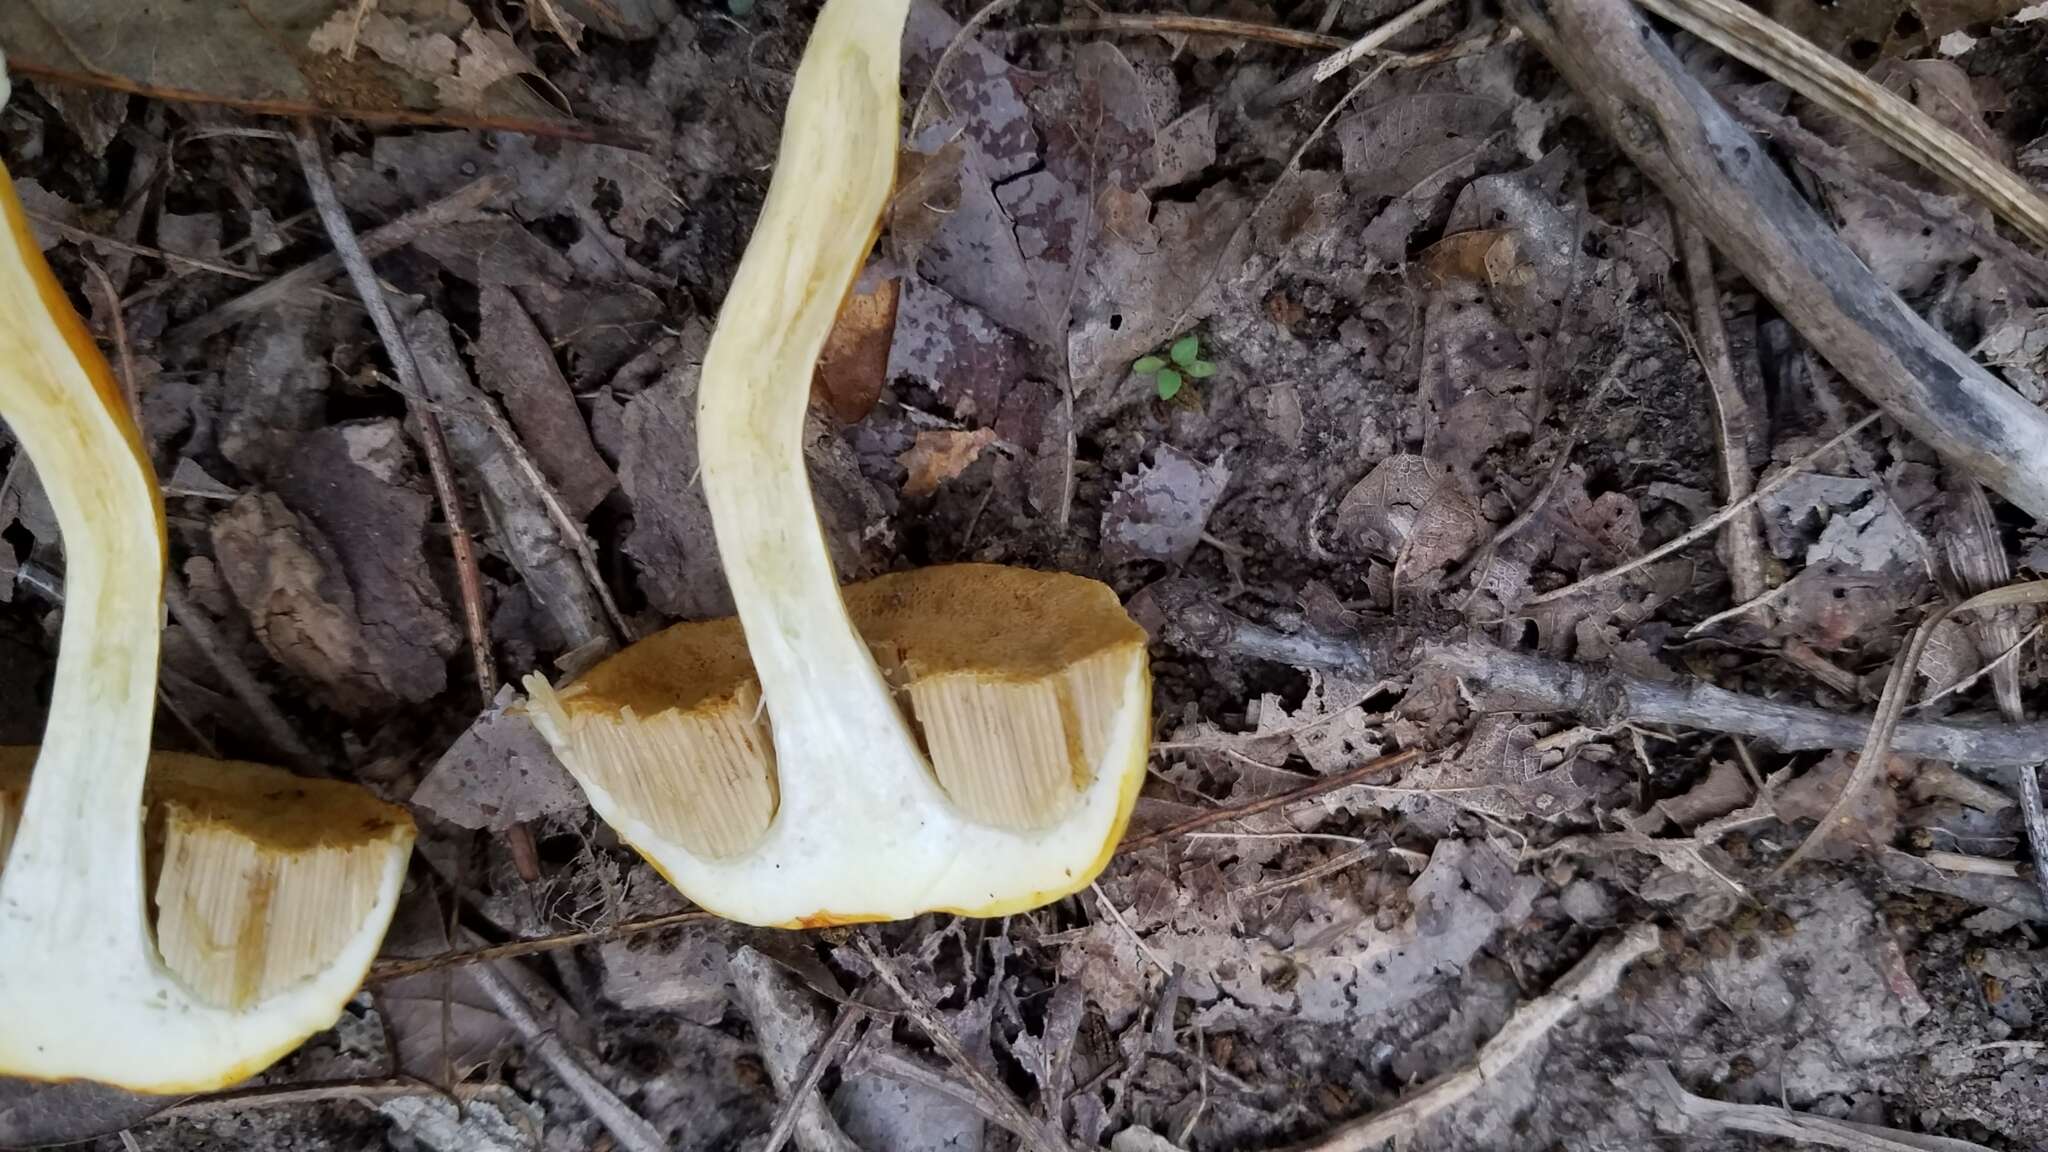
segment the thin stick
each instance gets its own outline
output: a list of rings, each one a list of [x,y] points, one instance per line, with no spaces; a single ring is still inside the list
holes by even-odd
[[[1925,618],[1891,668],[1867,737],[1847,781],[1814,830],[1774,872],[1781,877],[1825,842],[1837,829],[1851,824],[1856,804],[1880,774],[1891,753],[1908,694],[1924,652],[1939,624],[1956,614],[2048,601],[2048,580],[2030,582],[1987,591],[1958,604],[1941,606]]]
[[[1681,1087],[1667,1065],[1660,1061],[1645,1065],[1651,1079],[1668,1093],[1684,1117],[1720,1128],[1859,1152],[1992,1152],[1986,1146],[1970,1141],[1929,1135],[1830,1118],[1779,1106],[1726,1103],[1694,1095]]]
[[[384,1100],[428,1096],[446,1096],[448,1091],[424,1081],[404,1078],[322,1081],[243,1088],[195,1097],[156,1113],[151,1120],[215,1118],[252,1110],[341,1101],[368,1103]],[[456,1084],[452,1090],[459,1103],[505,1089],[502,1084]]]
[[[380,962],[372,967],[366,983],[383,983],[434,970],[466,966],[632,937],[688,924],[718,922],[719,918],[708,912],[692,911],[665,915],[625,922],[608,928],[557,934],[480,948],[447,952],[423,958]]]
[[[330,253],[283,274],[242,295],[229,300],[206,313],[171,330],[164,339],[168,345],[198,340],[227,329],[247,316],[276,305],[300,293],[317,288],[345,270],[339,253]],[[366,257],[375,258],[412,242],[416,238],[469,218],[506,188],[505,179],[494,174],[485,176],[443,197],[361,235],[358,242]]]
[[[471,975],[499,1012],[519,1033],[529,1049],[544,1062],[627,1152],[667,1152],[668,1143],[650,1123],[635,1113],[572,1054],[557,1035],[538,1020],[523,997],[490,964],[476,967]]]
[[[1466,1098],[1501,1075],[1575,1011],[1612,994],[1630,964],[1660,947],[1657,926],[1645,923],[1602,941],[1542,996],[1518,1008],[1499,1032],[1490,1039],[1469,1063],[1423,1087],[1384,1112],[1343,1125],[1331,1132],[1296,1146],[1290,1152],[1373,1152],[1387,1141],[1410,1135],[1425,1121]]]
[[[1965,691],[1988,675],[2013,660],[2024,648],[2028,642],[2039,636],[2047,625],[2036,623],[1991,661],[1972,673],[1937,692],[1931,694],[1908,708],[1909,712],[1923,710],[1938,701],[1958,692]]]
[[[1672,212],[1692,305],[1697,341],[1693,349],[1708,381],[1716,415],[1715,433],[1723,500],[1735,501],[1747,496],[1755,485],[1747,450],[1751,416],[1748,405],[1735,378],[1733,359],[1714,274],[1713,256],[1705,235],[1686,215],[1674,208]],[[1748,605],[1756,601],[1769,590],[1765,580],[1760,520],[1752,510],[1731,517],[1723,535],[1724,555],[1735,603]]]
[[[1450,0],[1422,0],[1413,6],[1377,27],[1347,47],[1318,64],[1314,73],[1314,81],[1321,83],[1350,67],[1366,56],[1377,53],[1385,44],[1413,27],[1422,20],[1448,4]]]
[[[1855,123],[1903,155],[1982,202],[2038,244],[2048,244],[2048,199],[1965,137],[1780,24],[1736,0],[1639,0],[1643,7],[1675,23],[1833,113]]]
[[[1992,876],[2010,879],[2019,877],[2019,866],[2011,861],[1939,851],[1930,851],[1921,856],[1928,864],[1946,871]]]
[[[308,184],[309,193],[339,257],[371,319],[405,393],[409,410],[418,426],[423,450],[448,529],[457,570],[459,594],[480,694],[487,708],[496,694],[497,678],[491,655],[480,577],[460,493],[455,483],[440,419],[429,406],[413,402],[424,395],[417,365],[392,312],[383,289],[340,202],[329,173],[322,143],[310,121],[300,121],[292,142]]]
[[[1035,1119],[1008,1088],[991,1077],[977,1065],[952,1030],[936,1012],[908,989],[894,969],[893,964],[879,955],[864,936],[854,935],[854,944],[916,1023],[961,1077],[968,1081],[991,1107],[1006,1117],[1003,1126],[1018,1134],[1026,1146],[1037,1152],[1071,1152],[1063,1137]]]
[[[1771,476],[1746,496],[1730,504],[1671,541],[1637,558],[1552,591],[1529,598],[1524,603],[1529,606],[1550,602],[1597,588],[1681,550],[1714,533],[1723,525],[1756,505],[1759,501],[1875,422],[1883,413],[1873,412]]]
[[[1794,586],[1790,580],[1751,598],[1714,614],[1692,626],[1684,633],[1687,639],[1695,638],[1719,624],[1768,605],[1783,596]]]
[[[215,274],[242,280],[259,282],[265,279],[262,275],[229,265],[101,235],[24,208],[24,215],[40,227],[47,228],[77,243],[105,247],[138,256],[186,265]]]
[[[851,1037],[855,1027],[865,1012],[855,1004],[840,1004],[831,1028],[807,1058],[803,1071],[779,1105],[777,1114],[761,1152],[779,1152],[790,1137],[806,1104],[814,1102],[817,1086]]]
[[[1209,811],[1156,831],[1127,839],[1118,848],[1119,853],[1135,852],[1213,825],[1289,806],[1362,782],[1366,777],[1413,761],[1421,755],[1420,750],[1410,750],[1378,758],[1331,776],[1320,778],[1289,791],[1259,800]]]
[[[1346,48],[1352,42],[1344,37],[1301,31],[1280,26],[1220,18],[1170,14],[1141,14],[1137,15],[1107,15],[1052,24],[1027,25],[1011,30],[1011,34],[1039,34],[1192,35],[1254,41],[1305,50],[1332,51]]]

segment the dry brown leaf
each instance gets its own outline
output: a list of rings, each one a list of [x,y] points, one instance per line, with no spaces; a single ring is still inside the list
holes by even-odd
[[[943,483],[958,476],[978,458],[984,450],[996,441],[998,435],[991,427],[973,430],[930,430],[918,432],[912,447],[899,458],[908,472],[903,489],[904,496],[917,497],[931,494]]]
[[[521,85],[490,82],[531,67],[495,33],[486,34],[460,0],[383,6],[391,11],[367,11],[356,28],[357,6],[292,0],[238,0],[234,3],[137,4],[129,0],[16,0],[0,5],[0,45],[14,74],[92,89],[137,92],[157,98],[215,103],[273,114],[327,114],[385,121],[441,120],[546,133],[588,135]],[[344,58],[350,45],[368,49]]]
[[[812,397],[844,424],[862,421],[876,405],[887,376],[898,311],[900,280],[884,277],[864,292],[858,284],[846,297],[825,344],[814,374]]]
[[[1473,283],[1487,283],[1490,279],[1490,252],[1508,236],[1503,230],[1483,229],[1447,235],[1425,250],[1421,256],[1422,265],[1439,283],[1454,280],[1461,280]]]

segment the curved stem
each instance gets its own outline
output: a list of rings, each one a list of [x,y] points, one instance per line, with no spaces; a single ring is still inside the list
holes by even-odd
[[[847,617],[808,486],[803,455],[804,425],[814,365],[844,297],[873,243],[873,233],[850,233],[844,222],[878,220],[891,190],[898,131],[900,38],[910,0],[829,0],[817,22],[789,105],[775,179],[706,353],[699,395],[698,436],[705,488],[721,556],[771,718],[780,733],[803,733],[803,742],[860,751],[877,760],[918,751],[869,650]]]
[[[43,742],[17,836],[0,880],[0,938],[31,932],[55,958],[86,948],[129,950],[148,942],[144,907],[141,810],[153,715],[164,563],[162,509],[153,471],[112,373],[32,240],[5,168],[0,172],[0,412],[37,468],[60,526],[66,556],[65,607],[53,694]]]

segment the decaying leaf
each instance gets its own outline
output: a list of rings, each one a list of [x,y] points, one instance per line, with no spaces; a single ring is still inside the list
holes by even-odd
[[[1154,453],[1153,462],[1123,477],[1103,516],[1102,538],[1104,558],[1115,564],[1139,560],[1185,561],[1198,545],[1210,517],[1228,485],[1231,471],[1223,457],[1206,466],[1171,445],[1161,445]]]
[[[1708,774],[1684,793],[1658,802],[1655,809],[1674,824],[1686,828],[1744,807],[1751,801],[1752,789],[1743,772],[1732,760],[1717,760],[1710,765]]]
[[[122,0],[31,0],[0,5],[0,41],[13,72],[88,88],[116,88],[164,98],[215,103],[271,113],[321,113],[380,118],[446,110],[535,125],[566,124],[544,101],[516,85],[492,83],[509,74],[503,48],[459,0],[383,5],[388,11],[370,10],[356,29],[356,3],[337,6],[332,0],[240,0],[236,3],[135,4]],[[370,49],[345,60],[341,51],[353,40]]]
[[[814,377],[813,400],[821,403],[842,423],[858,423],[873,409],[886,382],[897,319],[900,279],[889,277],[858,283],[845,299],[823,349]]]
[[[415,807],[461,827],[501,832],[518,824],[559,813],[580,812],[588,807],[583,795],[523,714],[507,714],[519,693],[506,684],[492,705],[445,752],[410,798]]]
[[[1486,524],[1453,472],[1420,456],[1404,454],[1386,458],[1348,492],[1338,506],[1336,532],[1359,548],[1393,562],[1401,584],[1426,583],[1431,575],[1468,553],[1477,543]]]
[[[902,492],[908,497],[926,496],[936,491],[941,484],[960,475],[998,438],[992,427],[971,430],[936,429],[919,431],[911,448],[901,456],[901,462],[908,472]]]
[[[634,514],[623,546],[653,607],[670,617],[699,619],[731,614],[733,607],[720,564],[707,504],[697,480],[697,449],[695,431],[697,375],[694,371],[680,373],[633,398],[620,417],[619,480]]]
[[[1837,751],[1777,791],[1775,799],[1776,812],[1787,821],[1817,821],[1827,815],[1854,771],[1854,753]],[[1875,786],[1866,788],[1851,810],[1844,814],[1846,820],[1822,849],[1822,854],[1847,852],[1852,854],[1869,847],[1888,847],[1896,831],[1899,817],[1898,794],[1881,780]],[[1891,772],[1910,773],[1910,762],[1894,757],[1888,767]]]

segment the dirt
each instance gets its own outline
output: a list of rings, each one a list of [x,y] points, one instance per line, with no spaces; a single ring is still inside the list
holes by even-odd
[[[1660,946],[1516,1061],[1411,1134],[1417,1148],[1764,1148],[1772,1142],[1687,1117],[1650,1069],[1661,1060],[1692,1094],[2009,1149],[2048,1147],[2048,953],[2010,772],[1963,770],[1976,792],[1901,758],[1821,859],[1776,872],[1841,788],[1851,756],[1493,706],[1415,658],[1427,643],[1463,638],[1661,682],[1684,678],[1833,711],[1866,711],[1927,603],[1949,593],[1958,474],[1884,420],[1760,506],[1770,604],[1731,617],[1726,550],[1707,541],[1578,597],[1534,598],[1668,541],[1722,505],[1714,411],[1670,214],[1542,60],[1480,8],[1436,13],[1392,47],[1469,46],[1448,63],[1346,75],[1273,107],[1267,94],[1314,57],[1260,41],[988,31],[965,45],[906,149],[900,195],[863,285],[821,389],[805,449],[824,527],[844,578],[964,559],[1073,571],[1107,581],[1154,631],[1156,749],[1133,835],[1296,789],[1397,751],[1420,756],[1301,801],[1118,855],[1094,889],[1025,915],[780,934],[705,921],[643,934],[619,927],[688,909],[590,810],[502,693],[485,706],[464,635],[461,578],[409,408],[345,279],[224,326],[195,323],[228,299],[329,250],[289,152],[239,113],[21,83],[0,120],[0,148],[33,211],[140,250],[49,235],[49,258],[110,351],[117,332],[91,265],[112,276],[148,446],[167,487],[172,570],[321,760],[421,816],[421,858],[386,959],[447,952],[451,901],[467,944],[595,932],[508,965],[551,1030],[675,1147],[756,1149],[778,1113],[782,1061],[878,984],[856,932],[955,1036],[983,1077],[1077,1147],[1263,1149],[1314,1141],[1460,1067],[1600,943],[1649,922]],[[544,106],[637,134],[644,149],[437,126],[328,128],[340,196],[364,231],[493,175],[502,187],[480,212],[377,260],[406,318],[446,318],[459,358],[592,542],[596,574],[634,632],[731,610],[696,475],[694,398],[705,341],[766,189],[784,103],[815,5],[795,0],[553,3],[503,26]],[[105,1111],[51,1096],[33,1131],[122,1148],[587,1149],[612,1138],[460,967],[371,984],[337,1024],[228,1101],[192,1101],[108,1135]],[[2038,183],[2048,174],[2042,20],[1877,2],[1803,29],[1880,74],[1960,28],[1975,44],[1916,88]],[[2024,394],[2048,376],[2045,300],[1978,252],[1922,243],[1917,218],[1799,169],[1875,270]],[[868,1150],[1018,1147],[912,1014],[870,1015],[818,1081],[832,1125]],[[573,672],[596,654],[568,637],[610,630],[592,599],[573,620],[554,591],[584,572],[546,516],[506,528],[507,462],[461,474],[496,676]],[[1732,270],[1716,271],[1758,476],[1798,459],[1869,409]],[[32,471],[9,444],[0,589],[1,692],[25,741],[54,657],[63,553]],[[190,629],[173,625],[165,646],[160,745],[283,760]],[[906,122],[967,11],[920,2],[905,42]],[[1693,44],[1687,57],[1724,96],[1756,95],[1847,147],[1849,131]],[[2001,654],[1958,627],[1923,668],[1922,695],[1959,683]],[[1993,546],[2023,578],[2046,556],[2036,524],[1996,503]],[[1306,0],[1238,0],[1194,12],[1301,30],[1326,7]],[[1990,675],[1926,705],[1928,717],[1997,722]],[[1897,860],[1957,853],[2005,875],[1913,884]],[[1227,611],[1267,639],[1181,643],[1187,611]],[[994,29],[1086,18],[1089,6],[1022,0]],[[1360,35],[1401,5],[1336,4],[1335,35]],[[1377,664],[1343,655],[1392,624],[1415,641]],[[2030,640],[2012,662],[2025,703],[2038,704],[2044,665]],[[554,6],[588,24],[575,50],[533,13]]]

